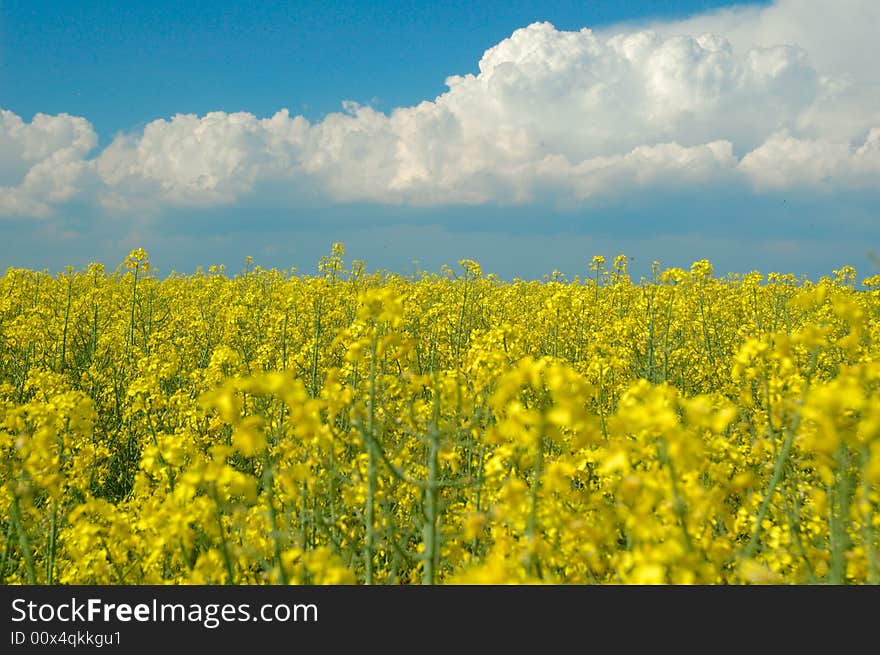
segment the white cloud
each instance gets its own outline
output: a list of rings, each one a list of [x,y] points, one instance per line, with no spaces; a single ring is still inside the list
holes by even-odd
[[[73,199],[79,192],[90,165],[85,158],[97,143],[97,137],[90,124],[85,119],[64,114],[53,116],[38,113],[29,124],[13,113],[0,108],[0,216],[13,215],[45,218],[52,214],[54,205]]]
[[[871,131],[863,144],[858,147],[852,147],[845,143],[797,138],[785,133],[775,134],[762,145],[745,156],[739,166],[750,178],[758,189],[778,190],[809,187],[828,191],[849,187],[877,188],[880,181],[880,127]]]
[[[880,4],[873,0],[777,0],[768,6],[737,6],[703,14],[681,21],[664,21],[642,26],[655,30],[664,35],[713,33],[722,34],[736,49],[743,51],[756,46],[769,46],[781,44],[796,44],[810,54],[810,59],[820,74],[848,76],[863,83],[880,83],[880,69],[876,66],[877,26],[880,22]],[[634,28],[625,26],[616,26],[611,31]]]
[[[142,133],[117,137],[93,162],[102,204],[111,209],[229,205],[284,186],[296,189],[277,203],[297,202],[307,193],[325,202],[355,201],[423,205],[529,202],[540,197],[574,205],[598,197],[610,198],[659,185],[670,188],[749,180],[757,192],[791,188],[877,188],[880,123],[880,74],[872,64],[878,54],[871,27],[880,24],[880,4],[874,0],[782,0],[768,7],[726,10],[678,22],[566,32],[542,22],[520,29],[484,53],[477,73],[447,78],[448,91],[432,100],[384,114],[354,103],[314,124],[283,110],[264,120],[247,113],[212,112],[204,116],[180,115],[148,124]],[[40,180],[0,189],[0,213],[9,213],[30,201],[43,210],[74,193],[88,148],[40,133],[46,154],[12,157],[11,171],[27,170]],[[84,120],[61,116],[40,118],[64,124],[76,121],[94,137]],[[6,111],[0,131],[18,119]]]
[[[97,171],[107,188],[102,197],[106,205],[117,208],[132,204],[152,203],[157,198],[176,205],[206,206],[230,203],[253,188],[260,164],[271,157],[269,121],[262,121],[247,113],[212,112],[201,118],[191,115],[177,115],[171,121],[157,120],[148,124],[142,134],[117,137],[97,158]]]

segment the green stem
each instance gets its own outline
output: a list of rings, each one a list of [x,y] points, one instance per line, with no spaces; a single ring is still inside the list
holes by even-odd
[[[529,570],[540,578],[543,578],[540,562],[535,552],[535,540],[538,534],[537,523],[538,497],[543,465],[544,447],[544,426],[542,425],[539,434],[532,475],[532,484],[530,492],[530,509],[526,527],[527,542],[530,548],[529,557]]]
[[[466,312],[470,277],[466,271],[465,275],[465,279],[463,297],[461,309],[459,314],[456,332],[456,338],[455,357],[456,361],[460,361],[460,354],[462,346],[463,336],[463,330],[464,320]]]
[[[878,554],[874,546],[875,537],[872,522],[873,513],[871,506],[870,495],[871,485],[867,477],[863,473],[862,478],[861,492],[863,505],[866,509],[866,514],[863,518],[863,526],[866,554],[868,562],[869,572],[869,583],[873,585],[880,585],[880,562],[878,562]],[[869,461],[869,449],[866,443],[862,449],[862,464],[863,472]]]
[[[851,496],[851,482],[848,468],[849,460],[846,445],[841,445],[838,450],[837,457],[837,485],[833,490],[831,508],[831,562],[829,574],[829,583],[837,585],[844,584],[846,580],[846,555],[851,544],[847,529]]]
[[[11,510],[12,519],[14,523],[25,563],[28,583],[32,585],[37,584],[37,580],[33,557],[27,532],[23,524],[18,497],[13,491],[12,495]]]
[[[365,539],[364,548],[365,584],[372,585],[374,576],[373,567],[373,555],[375,539],[375,498],[377,486],[377,468],[375,440],[375,408],[376,386],[376,360],[378,337],[378,333],[373,336],[371,354],[369,380],[368,415],[367,435],[366,442],[368,458],[367,489],[365,512]]]
[[[817,580],[816,574],[805,548],[800,534],[801,530],[800,518],[796,496],[796,485],[791,474],[786,477],[789,489],[789,494],[790,498],[787,499],[783,493],[785,508],[788,517],[790,534],[797,548],[798,552],[806,567],[809,577],[810,584],[816,584]]]
[[[693,553],[693,545],[686,522],[687,512],[687,507],[680,493],[675,468],[672,460],[668,453],[665,440],[661,439],[660,443],[661,457],[661,461],[666,465],[669,470],[673,495],[675,512],[680,524],[682,530],[686,553]]]
[[[6,570],[11,556],[13,537],[13,521],[10,520],[7,527],[4,543],[4,553],[2,561],[0,564],[0,585],[4,585],[6,578]]]
[[[311,367],[311,395],[313,398],[317,396],[317,382],[318,370],[319,348],[319,340],[321,332],[322,304],[320,297],[315,301],[315,326]]]
[[[286,586],[289,582],[288,575],[283,566],[281,545],[278,525],[277,512],[274,505],[274,472],[271,460],[267,450],[264,457],[263,484],[266,494],[266,500],[268,508],[274,548],[274,552],[275,564],[279,572],[279,577],[282,584]]]
[[[51,516],[51,520],[49,536],[48,553],[46,571],[46,585],[52,585],[53,581],[57,533],[57,506],[53,503]]]
[[[429,430],[428,467],[428,478],[426,487],[424,492],[425,502],[424,510],[425,520],[423,527],[423,541],[424,547],[423,558],[423,584],[428,585],[435,584],[439,550],[437,540],[439,456],[439,431],[438,427],[439,409],[439,391],[435,396],[432,423]]]
[[[65,311],[62,341],[62,345],[60,367],[62,373],[65,369],[67,343],[69,324],[69,320],[72,297],[73,274],[71,273],[68,277],[67,299]]]
[[[300,580],[301,584],[307,584],[309,575],[305,563],[305,553],[309,550],[307,503],[307,486],[305,481],[302,481],[301,486],[300,511],[300,537],[301,549],[303,554]]]
[[[137,288],[139,268],[139,263],[135,265],[132,290],[132,299],[130,311],[129,340],[129,357],[132,358],[135,340],[134,334],[135,314],[137,295]]]
[[[216,509],[216,520],[221,542],[221,550],[227,575],[226,585],[233,585],[235,578],[233,564],[229,550],[222,518],[222,513],[219,499],[214,489],[211,489],[211,496],[215,503]]]
[[[787,430],[783,445],[777,456],[772,477],[769,483],[757,516],[755,525],[750,540],[743,552],[743,558],[751,558],[756,553],[762,530],[762,524],[767,513],[774,493],[777,486],[784,478],[785,465],[792,447],[794,438],[794,430]]]

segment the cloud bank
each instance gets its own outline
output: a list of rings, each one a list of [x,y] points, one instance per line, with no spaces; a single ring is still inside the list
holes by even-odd
[[[0,215],[19,215],[43,218],[51,216],[53,205],[70,201],[80,194],[92,163],[86,161],[86,156],[97,146],[97,136],[87,120],[65,114],[53,116],[38,113],[30,123],[23,122],[21,118],[11,112],[0,109]]]
[[[361,202],[420,206],[514,204],[547,201],[572,206],[618,198],[640,190],[705,188],[714,185],[744,185],[757,194],[798,189],[821,191],[880,190],[880,81],[872,26],[880,25],[880,4],[873,0],[781,0],[768,7],[727,10],[673,23],[626,25],[600,31],[560,31],[547,22],[527,25],[485,52],[475,73],[447,78],[448,91],[431,101],[385,113],[352,103],[314,123],[283,109],[267,119],[244,112],[176,116],[151,122],[140,133],[120,135],[96,154],[97,137],[86,118],[38,115],[29,123],[8,111],[0,111],[0,215],[45,217],[76,197],[101,205],[107,212],[160,211],[165,208],[230,206],[270,194],[277,204]]]

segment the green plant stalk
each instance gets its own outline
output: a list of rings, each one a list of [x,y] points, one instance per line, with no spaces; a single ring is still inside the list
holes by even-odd
[[[778,454],[774,466],[774,471],[762,501],[751,537],[743,553],[743,557],[747,559],[753,557],[757,550],[759,540],[762,530],[762,524],[770,505],[776,487],[784,478],[785,465],[792,447],[794,438],[794,430],[787,430],[783,445]]]
[[[274,505],[274,471],[271,459],[267,450],[265,453],[263,463],[263,485],[266,495],[266,502],[268,508],[273,541],[273,552],[276,566],[279,572],[279,577],[281,584],[286,585],[289,583],[288,575],[284,568],[282,558],[282,553],[278,523],[277,512]]]
[[[328,458],[327,472],[329,477],[328,483],[329,491],[329,500],[328,504],[329,520],[328,531],[330,539],[336,546],[340,541],[339,529],[337,523],[336,498],[337,497],[336,482],[336,474],[334,447],[331,443]],[[327,524],[326,519],[322,519]]]
[[[308,551],[309,547],[307,518],[307,486],[305,481],[302,481],[301,486],[300,511],[300,542],[303,555]],[[305,557],[303,556],[300,574],[300,580],[301,584],[308,584],[308,571],[305,564]]]
[[[655,304],[655,299],[656,289],[653,288],[648,303],[648,311],[649,317],[648,334],[646,372],[646,377],[651,383],[656,384],[654,369],[655,369],[655,348],[654,344],[655,336],[655,321],[656,317]]]
[[[101,536],[100,540],[102,547],[106,554],[107,559],[111,566],[116,576],[118,586],[119,585],[124,585],[127,573],[127,571],[123,571],[119,565],[114,559],[111,554],[111,550],[105,539]],[[132,567],[128,567],[130,572]]]
[[[530,506],[526,529],[527,542],[530,548],[528,561],[530,571],[539,577],[543,578],[540,562],[534,550],[535,546],[534,542],[537,537],[537,518],[539,490],[543,468],[545,426],[541,423],[536,446],[536,452],[532,475],[533,479],[530,491]]]
[[[714,368],[716,366],[715,359],[710,339],[707,320],[706,318],[703,294],[701,288],[699,295],[699,304],[702,329],[708,357],[710,362]]]
[[[53,580],[55,560],[57,532],[57,506],[53,501],[50,525],[49,540],[47,551],[48,553],[46,567],[46,585],[53,585]]]
[[[368,454],[368,487],[367,491],[365,519],[366,529],[364,549],[365,567],[365,584],[372,585],[374,576],[373,567],[373,556],[375,540],[376,540],[374,523],[375,519],[375,497],[377,485],[377,465],[374,445],[370,444]]]
[[[135,332],[134,326],[135,322],[135,314],[137,295],[137,290],[139,267],[139,263],[136,263],[134,273],[132,291],[132,299],[130,313],[129,338],[129,358],[133,357],[133,352],[135,340],[134,336]]]
[[[211,488],[211,496],[214,501],[216,508],[216,520],[221,542],[221,552],[223,556],[224,564],[227,574],[226,585],[233,585],[235,578],[233,563],[231,558],[225,533],[225,528],[222,521],[222,513],[220,503],[215,489]]]
[[[313,345],[311,368],[311,383],[310,388],[312,398],[316,397],[318,390],[317,385],[319,350],[319,341],[321,332],[322,304],[320,296],[315,302],[315,327]]]
[[[72,300],[72,294],[73,276],[71,273],[68,277],[67,300],[65,310],[63,330],[60,369],[61,373],[65,370],[66,362],[66,357],[67,343],[69,324],[70,311]]]
[[[796,485],[791,474],[785,477],[789,487],[790,500],[783,496],[786,512],[788,516],[790,534],[797,547],[798,552],[807,569],[810,583],[815,584],[818,580],[803,543],[800,533],[800,521],[795,491]]]
[[[784,428],[785,434],[782,447],[777,453],[775,448],[776,438],[772,423],[772,414],[770,403],[769,390],[765,384],[765,398],[767,405],[768,427],[775,456],[774,471],[762,502],[750,540],[743,552],[743,558],[752,558],[757,551],[759,537],[763,529],[762,524],[768,510],[776,486],[784,479],[786,466],[794,440],[795,434],[800,424],[801,414],[797,413],[790,428]],[[811,377],[815,371],[816,353],[815,348],[812,353],[812,362],[813,366],[802,393],[801,404],[809,389]]]
[[[600,369],[599,380],[599,390],[597,400],[597,406],[604,442],[607,443],[609,438],[605,416],[604,404],[604,376]]]
[[[560,311],[558,305],[555,312],[555,317],[553,331],[553,357],[556,358],[558,357],[559,347],[559,325]]]
[[[438,515],[439,439],[438,421],[439,417],[439,394],[435,394],[432,423],[429,429],[428,468],[428,478],[424,493],[425,502],[424,507],[425,520],[423,526],[423,569],[422,584],[427,585],[434,585],[436,580],[436,571],[439,555],[437,528]]]
[[[377,468],[375,440],[375,427],[376,363],[378,332],[373,337],[371,352],[368,406],[368,414],[367,437],[365,441],[368,456],[367,493],[365,504],[365,535],[364,550],[365,584],[372,585],[374,576],[373,567],[373,555],[375,539],[375,497],[377,485]]]
[[[481,445],[478,457],[479,457],[479,461],[477,470],[475,496],[474,503],[476,512],[481,512],[482,490],[484,482],[484,471],[485,449],[485,445]],[[478,540],[475,536],[471,542],[471,552],[474,556],[477,554]]]
[[[7,566],[9,562],[12,549],[13,535],[13,521],[10,520],[8,523],[4,543],[4,553],[2,561],[0,564],[0,585],[5,584]]]
[[[286,306],[284,316],[282,327],[281,354],[281,367],[282,371],[286,371],[287,367],[287,332],[288,324],[289,310]]]
[[[175,478],[173,474],[173,467],[167,462],[162,454],[159,446],[157,433],[151,417],[150,411],[148,408],[145,413],[153,444],[156,448],[160,464],[162,465],[168,479],[170,490],[173,492],[175,488]]]
[[[837,485],[833,490],[831,507],[830,526],[831,548],[831,562],[829,574],[829,583],[837,585],[844,584],[846,580],[846,553],[851,545],[847,529],[852,489],[848,466],[847,447],[841,444],[837,453]]]
[[[669,339],[671,326],[673,305],[673,299],[671,296],[667,306],[666,319],[666,327],[664,333],[663,351],[664,357],[661,382],[666,382],[668,379],[668,370],[670,350],[669,349]]]
[[[470,285],[470,276],[466,271],[465,275],[465,279],[462,304],[458,319],[456,331],[456,343],[454,356],[455,356],[456,361],[460,360],[460,355],[463,338],[463,326],[466,313],[469,287]]]
[[[181,556],[184,562],[187,566],[190,571],[192,571],[195,565],[195,556],[187,551],[182,538],[178,538],[178,544]]]
[[[17,494],[13,492],[11,495],[12,499],[11,504],[11,512],[12,518],[19,540],[19,542],[25,562],[28,583],[33,585],[37,583],[37,579],[35,569],[33,556],[27,532],[23,525],[19,503]]]
[[[866,510],[866,514],[863,519],[863,531],[869,571],[869,583],[873,585],[880,585],[880,562],[878,562],[878,554],[874,546],[875,537],[872,522],[872,516],[870,496],[871,485],[864,473],[861,477],[861,490],[862,502]],[[862,448],[862,471],[867,466],[869,459],[869,449],[866,443]]]
[[[686,553],[693,553],[693,545],[686,522],[686,504],[681,496],[677,481],[677,477],[674,465],[671,458],[668,453],[665,439],[660,439],[661,460],[666,466],[670,475],[674,504],[675,512],[681,526],[682,530]]]
[[[753,309],[755,322],[759,332],[763,332],[763,327],[761,319],[758,312],[757,287],[752,288],[753,295]]]
[[[89,362],[91,362],[97,349],[98,329],[99,303],[94,301],[93,306],[92,326],[91,324],[89,343]],[[93,280],[93,291],[95,296],[97,295],[98,281],[98,275],[96,271]]]

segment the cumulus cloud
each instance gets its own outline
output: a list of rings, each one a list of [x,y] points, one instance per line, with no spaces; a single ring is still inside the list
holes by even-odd
[[[118,136],[96,159],[97,172],[107,187],[101,198],[109,206],[117,208],[131,204],[148,203],[159,197],[172,204],[198,206],[225,205],[251,190],[263,165],[272,161],[279,163],[289,152],[273,152],[272,141],[278,134],[276,120],[259,120],[249,113],[212,112],[201,118],[191,115],[178,115],[169,121],[157,120],[148,124],[141,135]],[[293,127],[284,120],[286,129]]]
[[[830,192],[844,185],[855,188],[877,188],[880,181],[880,127],[871,130],[864,144],[856,148],[843,143],[810,139],[800,139],[784,133],[775,134],[759,147],[744,157],[740,165],[758,189],[778,190],[794,188],[815,188]]]
[[[44,218],[52,214],[53,206],[71,200],[79,194],[91,164],[85,158],[97,146],[97,136],[87,120],[63,114],[52,116],[38,113],[28,124],[12,112],[0,109],[0,214]]]
[[[479,63],[479,73],[448,78],[449,90],[433,101],[384,113],[353,104],[313,125],[284,111],[262,121],[249,114],[211,113],[204,117],[182,116],[149,124],[141,136],[119,138],[98,158],[98,171],[109,188],[104,201],[118,206],[137,196],[160,196],[173,204],[222,204],[251,191],[259,180],[306,178],[331,200],[419,204],[525,202],[552,190],[560,199],[575,201],[645,185],[701,182],[736,168],[733,146],[754,147],[775,131],[792,126],[795,114],[813,102],[817,81],[803,51],[786,45],[735,52],[725,40],[713,36],[664,38],[650,31],[603,38],[586,29],[576,32],[557,31],[550,23],[537,23],[521,29],[486,52]]]
[[[266,119],[245,113],[212,112],[204,116],[180,115],[147,124],[142,133],[119,136],[92,161],[83,158],[94,145],[94,135],[86,121],[65,116],[35,118],[30,127],[45,149],[16,145],[0,165],[0,183],[13,178],[15,185],[0,188],[0,212],[42,213],[75,193],[85,168],[91,166],[98,181],[98,201],[111,210],[164,206],[204,207],[233,204],[269,189],[297,189],[278,203],[297,202],[307,193],[323,202],[367,202],[419,205],[524,203],[549,198],[567,205],[658,187],[686,188],[709,184],[750,182],[756,192],[804,187],[826,189],[877,188],[880,153],[880,74],[871,62],[877,49],[869,26],[880,24],[880,4],[873,0],[780,0],[771,6],[715,12],[681,22],[562,32],[549,23],[536,23],[518,30],[483,54],[475,74],[449,76],[447,91],[433,100],[385,113],[347,102],[343,110],[314,123],[283,110]],[[24,128],[18,118],[6,111],[0,124],[0,140]]]
[[[781,44],[796,44],[809,53],[811,62],[821,74],[837,75],[851,78],[866,83],[880,83],[880,70],[876,65],[876,32],[880,17],[880,4],[871,0],[778,0],[766,6],[737,6],[697,15],[682,21],[665,21],[636,26],[614,26],[608,32],[645,28],[654,30],[663,35],[720,33],[738,50],[743,51],[753,47]]]
[[[693,17],[683,21],[656,23],[644,26],[617,26],[608,31],[610,35],[621,29],[651,29],[666,39],[681,34],[709,33],[722,34],[735,50],[741,51],[783,44],[795,44],[805,52],[816,75],[816,95],[812,102],[793,114],[791,125],[773,133],[743,157],[740,167],[758,190],[798,188],[818,188],[826,191],[848,187],[880,189],[880,170],[877,158],[877,132],[880,127],[880,68],[876,64],[878,53],[876,27],[880,22],[880,3],[869,0],[778,0],[767,7],[735,7]]]

